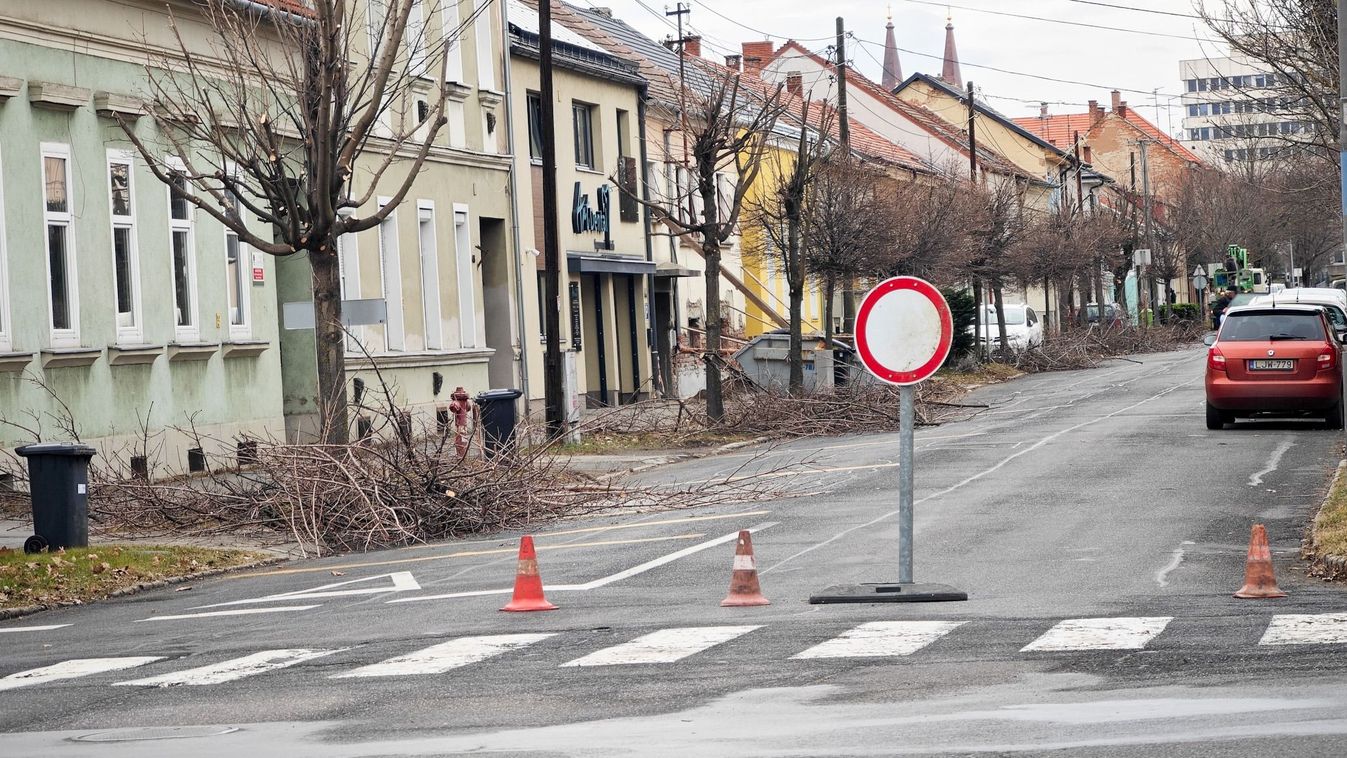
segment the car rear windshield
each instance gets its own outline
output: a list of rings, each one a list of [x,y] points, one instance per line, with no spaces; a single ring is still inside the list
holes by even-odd
[[[1219,338],[1224,341],[1309,340],[1324,340],[1325,336],[1320,317],[1313,313],[1264,313],[1230,314],[1225,320]]]

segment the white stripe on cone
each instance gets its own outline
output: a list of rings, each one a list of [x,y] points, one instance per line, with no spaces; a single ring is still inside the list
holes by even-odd
[[[753,556],[749,555],[735,555],[733,563],[733,570],[738,571],[750,571],[755,570],[755,564]]]

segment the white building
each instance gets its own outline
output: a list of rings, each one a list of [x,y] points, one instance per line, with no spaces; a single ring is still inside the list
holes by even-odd
[[[1279,149],[1285,148],[1288,140],[1307,130],[1302,118],[1298,117],[1286,102],[1287,95],[1281,75],[1264,71],[1256,62],[1238,55],[1234,57],[1206,58],[1180,61],[1180,77],[1183,83],[1183,129],[1180,138],[1183,145],[1215,163],[1222,161],[1260,161],[1275,157]]]

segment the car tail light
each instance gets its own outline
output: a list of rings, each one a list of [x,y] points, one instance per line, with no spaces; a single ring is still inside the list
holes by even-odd
[[[1337,368],[1337,352],[1330,347],[1326,347],[1317,357],[1317,364],[1319,371]]]
[[[1208,358],[1208,369],[1216,371],[1225,372],[1227,369],[1227,360],[1219,348],[1214,346],[1209,349]]]

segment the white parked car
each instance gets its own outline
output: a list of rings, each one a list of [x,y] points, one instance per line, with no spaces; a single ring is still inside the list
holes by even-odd
[[[1005,304],[1003,308],[1006,321],[1006,330],[1008,345],[1013,350],[1019,351],[1040,346],[1043,342],[1043,324],[1034,309],[1023,304]],[[983,308],[982,325],[983,342],[995,348],[999,346],[999,324],[994,306],[987,306]],[[974,328],[970,327],[968,331],[972,333]]]
[[[1331,324],[1340,337],[1347,335],[1347,292],[1331,288],[1295,288],[1283,290],[1274,294],[1258,295],[1248,304],[1257,306],[1298,304],[1303,305],[1316,305],[1324,308]]]

